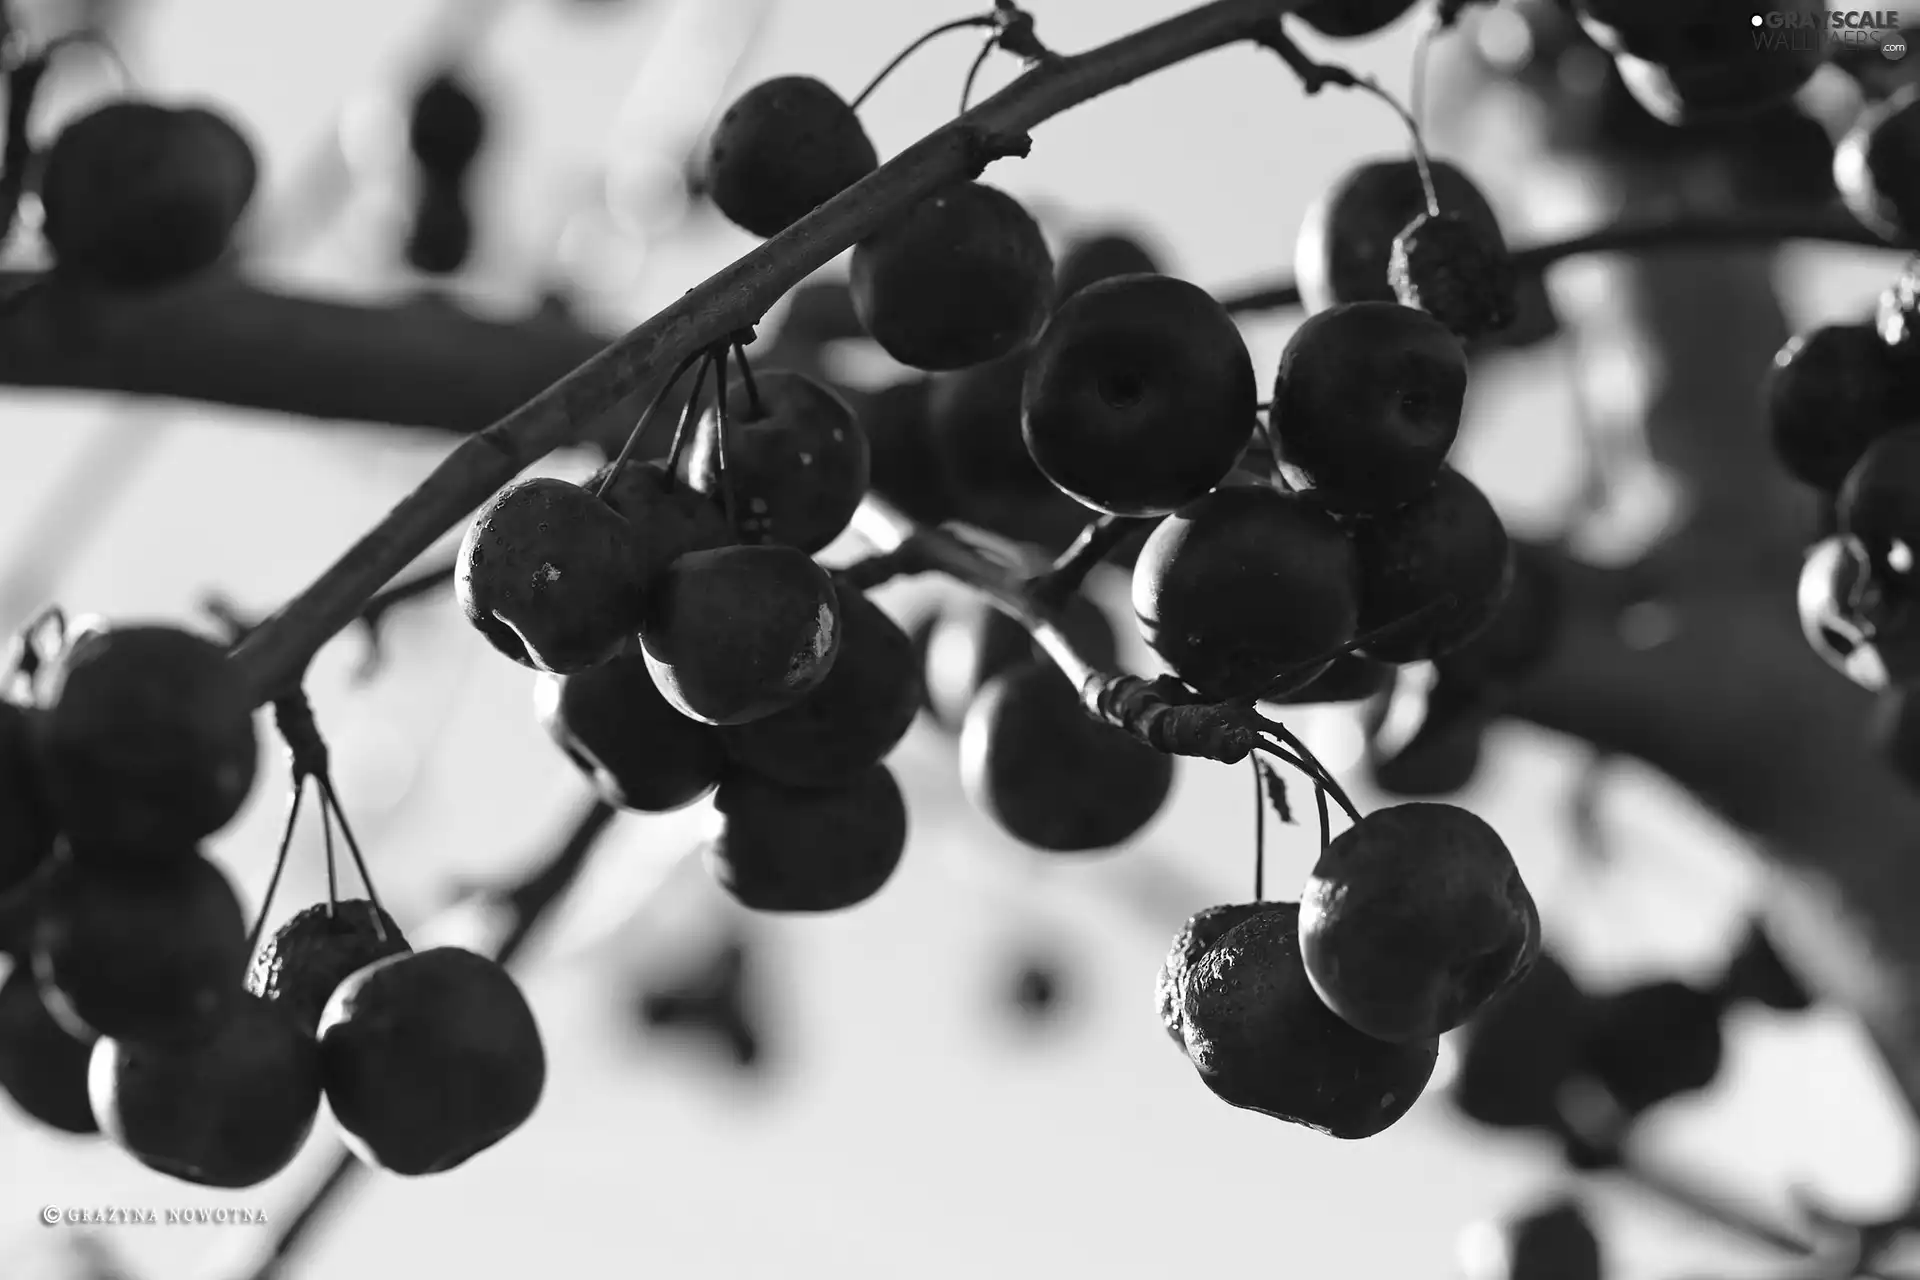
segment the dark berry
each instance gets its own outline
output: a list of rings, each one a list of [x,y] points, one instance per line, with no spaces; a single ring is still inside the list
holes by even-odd
[[[879,156],[855,112],[837,93],[816,78],[789,76],[763,82],[740,95],[722,117],[710,141],[705,176],[708,195],[727,218],[754,235],[772,237],[876,170]]]
[[[1506,329],[1515,321],[1518,305],[1518,278],[1513,262],[1503,241],[1490,235],[1485,226],[1460,215],[1422,213],[1393,239],[1388,276],[1398,302],[1431,314],[1465,342]]]
[[[1486,626],[1500,607],[1511,580],[1511,551],[1504,525],[1481,489],[1451,467],[1443,467],[1431,490],[1402,508],[1370,520],[1356,521],[1351,531],[1360,571],[1359,631],[1364,637],[1389,626],[1394,629],[1365,642],[1365,653],[1378,660],[1397,663],[1434,659],[1465,643]]]
[[[1857,323],[1824,326],[1791,338],[1775,356],[1765,387],[1770,441],[1781,464],[1800,481],[1827,494],[1835,492],[1871,442],[1896,424],[1896,397],[1900,382],[1891,348],[1873,324]]]

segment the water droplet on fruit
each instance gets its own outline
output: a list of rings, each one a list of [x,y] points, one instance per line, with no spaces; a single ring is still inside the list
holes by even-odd
[[[535,586],[542,586],[549,585],[560,580],[562,575],[561,570],[550,562],[544,562],[536,572]]]

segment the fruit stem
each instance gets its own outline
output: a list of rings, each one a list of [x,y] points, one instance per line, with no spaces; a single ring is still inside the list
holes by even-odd
[[[748,358],[744,342],[737,337],[733,340],[732,347],[742,382],[748,398],[749,408],[753,420],[759,420],[767,415]]]
[[[369,900],[374,908],[373,921],[376,937],[384,944],[386,937],[382,919],[385,913],[366,863],[345,811],[339,800],[330,776],[323,772],[316,777],[321,790],[323,803],[331,810],[338,824]]]
[[[296,828],[306,789],[307,775],[296,766],[292,778],[292,794],[275,861],[256,919],[250,932],[247,951],[250,958],[257,950],[288,860],[293,835]]]
[[[696,421],[695,408],[704,390],[704,381],[708,367],[713,359],[711,347],[700,354],[699,366],[694,376],[692,388],[682,410],[664,464],[667,476],[677,475],[678,467],[685,449],[692,441],[692,431]]]
[[[1309,776],[1328,791],[1353,822],[1358,823],[1362,817],[1343,789],[1314,753],[1282,722],[1265,717],[1255,716],[1259,723],[1269,732],[1293,749],[1307,763]]]
[[[1049,609],[1058,608],[1081,587],[1091,571],[1133,534],[1156,524],[1156,520],[1103,514],[1088,523],[1048,569],[1033,578],[1026,588],[1037,604]]]
[[[1264,900],[1264,884],[1266,841],[1266,794],[1264,770],[1258,755],[1249,755],[1248,760],[1252,771],[1255,821],[1254,826],[1254,876],[1252,900],[1257,903]]]
[[[329,919],[333,918],[339,900],[337,863],[334,834],[334,815],[331,807],[323,802],[321,808],[324,855],[327,884],[327,912]]]
[[[740,535],[733,481],[728,466],[730,434],[726,389],[729,349],[722,344],[712,355],[711,360],[716,395],[715,416],[715,455],[723,513],[728,526],[737,539]],[[690,407],[698,402],[699,392],[697,381],[695,393],[690,402]]]
[[[964,81],[957,114],[964,115],[968,109],[978,75],[993,50],[998,46],[999,34],[997,32],[984,42],[969,69]]]
[[[1410,613],[1357,635],[1341,644],[1286,668],[1260,696],[1261,700],[1292,692],[1300,673],[1321,666],[1399,633],[1436,614],[1456,606],[1456,597],[1449,593],[1428,602]]]
[[[656,392],[637,420],[627,440],[608,468],[596,496],[603,498],[607,489],[633,455],[648,423],[659,410],[674,387],[695,363],[707,357],[707,350],[703,348],[688,354]],[[672,476],[681,441],[677,431],[666,469],[668,475]]]
[[[913,54],[939,36],[958,30],[973,27],[996,27],[999,21],[995,14],[989,13],[959,19],[942,24],[921,35],[886,64],[851,103],[850,108],[856,112],[891,74]]]

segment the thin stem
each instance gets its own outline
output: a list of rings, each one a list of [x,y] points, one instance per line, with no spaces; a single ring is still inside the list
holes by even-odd
[[[1329,848],[1332,840],[1327,788],[1321,780],[1316,778],[1314,788],[1320,835],[1320,846],[1323,853]]]
[[[968,109],[977,77],[987,59],[998,44],[998,33],[985,41],[970,67],[964,82],[960,100],[958,114],[964,116]]]
[[[991,27],[997,25],[998,20],[992,13],[954,20],[936,27],[916,39],[884,66],[850,104],[852,110],[857,111],[891,74],[913,54],[939,36],[968,27]]]
[[[1412,113],[1393,95],[1371,77],[1356,77],[1354,86],[1377,97],[1388,105],[1398,115],[1409,132],[1411,150],[1423,191],[1428,214],[1436,218],[1440,215],[1441,209],[1433,176],[1430,156],[1419,123]]]
[[[1443,20],[1438,15],[1421,31],[1412,58],[1409,89],[1411,118],[1416,129],[1420,129],[1424,125],[1430,55],[1433,43],[1444,28]]]
[[[705,350],[690,353],[680,362],[671,375],[658,389],[638,418],[626,442],[607,470],[596,496],[602,497],[634,453],[647,426],[673,389],[696,361],[705,357]],[[668,475],[672,474],[680,440],[676,432],[675,446],[667,467]]]
[[[1034,579],[1031,589],[1036,599],[1049,604],[1058,604],[1078,590],[1092,570],[1133,534],[1158,522],[1154,520],[1104,514],[1090,521],[1044,573]]]
[[[334,839],[334,814],[331,805],[322,803],[321,813],[327,886],[328,917],[334,916],[339,900],[337,862]]]
[[[1290,665],[1259,696],[1259,701],[1293,692],[1291,685],[1302,672],[1330,663],[1341,657],[1394,636],[1431,617],[1456,606],[1457,598],[1450,593],[1430,601],[1409,613],[1358,635],[1309,659]]]
[[[699,367],[694,376],[691,390],[683,406],[665,461],[665,471],[670,476],[675,475],[686,448],[691,443],[693,427],[696,421],[696,408],[705,389],[704,381],[707,369],[713,358],[711,348],[699,354]]]
[[[715,419],[715,456],[723,512],[729,529],[739,536],[738,512],[733,480],[728,464],[730,448],[730,426],[727,403],[726,380],[729,357],[729,349],[721,345],[714,354],[712,362],[716,392]]]
[[[288,860],[292,841],[306,788],[306,775],[296,769],[293,779],[293,790],[274,866],[255,921],[249,934],[248,951],[249,957],[257,950]]]
[[[1264,901],[1264,884],[1266,841],[1266,801],[1263,769],[1257,755],[1248,756],[1253,783],[1255,850],[1254,869],[1253,902]]]
[[[376,935],[384,943],[385,933],[382,918],[385,912],[346,813],[338,798],[331,777],[322,773],[318,779],[324,800],[336,819],[369,901],[374,908],[373,916]]]
[[[747,397],[751,415],[754,420],[764,418],[766,413],[755,378],[752,371],[744,343],[737,339],[733,343],[734,356]]]
[[[1338,782],[1304,743],[1288,728],[1281,722],[1265,717],[1258,717],[1259,721],[1265,728],[1299,753],[1302,758],[1311,764],[1313,774],[1326,788],[1352,821],[1356,823],[1360,821],[1361,816]]]

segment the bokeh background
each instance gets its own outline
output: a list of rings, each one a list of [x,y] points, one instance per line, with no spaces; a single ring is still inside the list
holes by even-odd
[[[961,797],[952,742],[923,723],[894,756],[915,824],[902,872],[874,901],[839,917],[742,921],[693,862],[704,813],[626,818],[521,967],[548,1041],[552,1075],[535,1121],[488,1155],[437,1179],[371,1178],[315,1239],[295,1275],[392,1280],[619,1274],[701,1277],[1148,1277],[1204,1269],[1310,1278],[1454,1276],[1461,1228],[1526,1205],[1562,1185],[1552,1151],[1466,1130],[1435,1089],[1385,1136],[1346,1145],[1219,1104],[1166,1042],[1149,994],[1166,942],[1187,912],[1250,889],[1253,814],[1245,770],[1186,761],[1172,805],[1136,842],[1109,857],[1043,864],[996,833]],[[401,264],[398,222],[407,201],[397,110],[437,48],[465,41],[495,129],[481,169],[480,252],[457,288],[472,306],[510,316],[558,284],[608,330],[636,321],[753,244],[712,213],[683,213],[671,197],[686,148],[733,90],[774,73],[815,74],[850,95],[915,34],[963,11],[943,0],[339,0],[309,5],[233,0],[139,0],[112,17],[121,53],[143,91],[213,100],[247,122],[266,162],[251,273],[274,285],[378,302],[421,287]],[[17,626],[45,601],[117,617],[193,618],[207,591],[262,612],[298,588],[426,474],[453,443],[440,435],[88,395],[7,392],[0,414],[11,500],[0,505],[0,626]],[[1286,274],[1300,217],[1320,190],[1360,157],[1404,151],[1405,133],[1379,103],[1333,90],[1309,99],[1272,56],[1233,49],[1160,74],[1042,127],[1029,160],[998,163],[986,177],[1030,203],[1057,235],[1116,224],[1145,233],[1180,275],[1221,289]],[[322,654],[309,688],[381,893],[419,945],[459,890],[509,880],[562,832],[584,788],[532,719],[530,674],[495,657],[442,598],[394,618],[375,674],[351,635]],[[1599,804],[1602,856],[1582,851],[1567,813],[1585,747],[1506,727],[1467,802],[1504,832],[1547,916],[1549,936],[1594,987],[1713,971],[1766,878],[1739,840],[1655,775],[1611,766]],[[1856,1027],[1838,1011],[1788,1016],[1739,1012],[1721,1085],[1662,1110],[1645,1135],[1649,1158],[1779,1208],[1796,1182],[1860,1212],[1907,1202],[1917,1161],[1904,1113]],[[333,1156],[324,1131],[297,1166],[265,1187],[226,1195],[162,1179],[98,1142],[51,1136],[0,1106],[0,1277],[52,1280],[57,1229],[38,1225],[40,1207],[250,1208],[280,1216]],[[1552,347],[1491,367],[1479,381],[1459,461],[1521,530],[1555,525],[1580,483],[1574,378]],[[705,1044],[636,1027],[635,986],[678,971],[745,928],[766,1070],[741,1074]],[[1587,1189],[1620,1280],[1780,1274],[1748,1245],[1599,1178]],[[263,1227],[107,1227],[103,1242],[140,1278],[214,1280],[244,1272]],[[974,43],[956,35],[916,56],[863,113],[884,156],[951,115]],[[1493,191],[1516,243],[1597,217],[1576,183],[1545,169],[1502,175],[1460,139],[1435,138]],[[1786,259],[1795,321],[1858,311],[1891,269],[1884,254],[1806,249]],[[263,893],[286,801],[283,756],[275,749],[254,804],[214,847],[252,905]],[[1164,0],[1034,0],[1043,38],[1073,51],[1169,14]],[[1418,21],[1338,54],[1396,91],[1406,88]],[[38,130],[112,91],[111,75],[79,61],[52,86]],[[317,828],[300,833],[275,917],[324,896]],[[1009,993],[1027,957],[1057,965],[1061,998],[1050,1017],[1024,1018]],[[1353,766],[1360,741],[1349,713],[1324,710],[1296,722],[1335,766]],[[1311,863],[1313,833],[1276,828],[1268,883],[1281,894]],[[1249,322],[1255,365],[1269,377],[1291,320]],[[911,583],[881,597],[905,619],[939,589]],[[990,92],[1018,69],[997,58],[981,81]],[[551,474],[584,473],[585,455],[544,462]],[[1569,264],[1555,288],[1597,287]],[[895,376],[868,359],[849,378]]]

